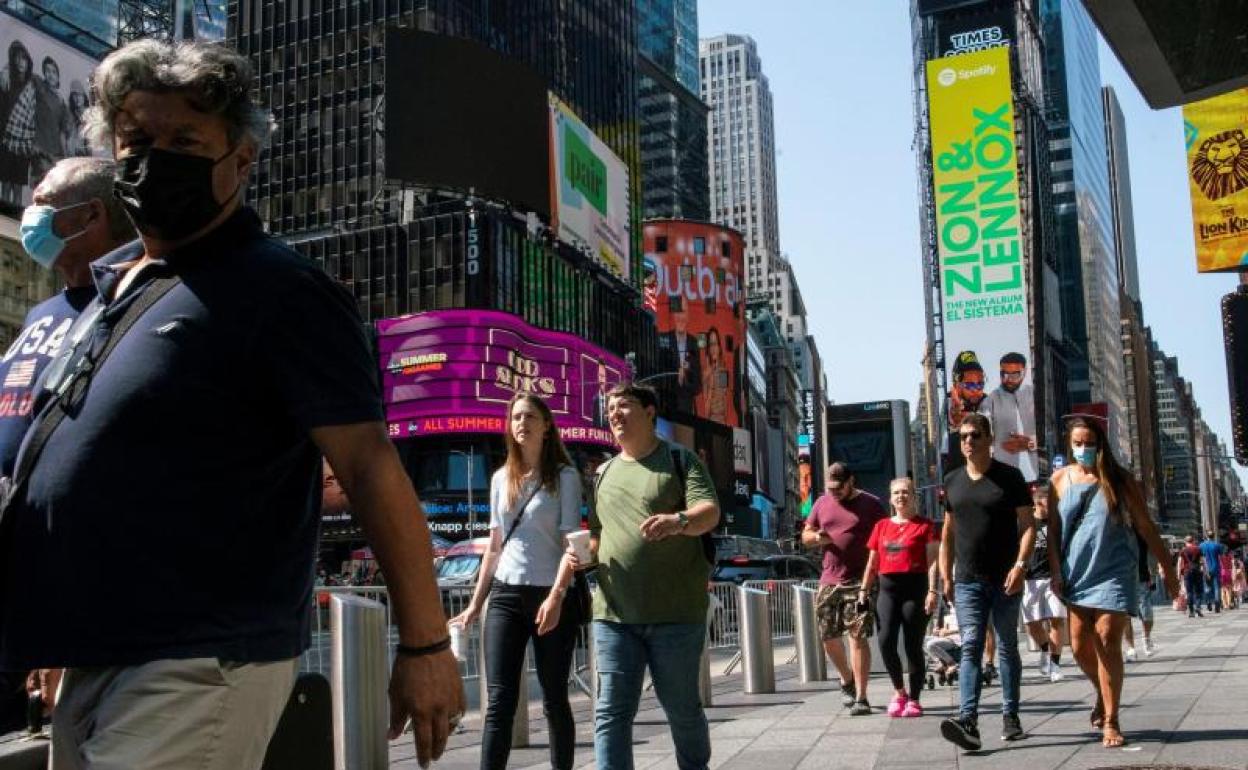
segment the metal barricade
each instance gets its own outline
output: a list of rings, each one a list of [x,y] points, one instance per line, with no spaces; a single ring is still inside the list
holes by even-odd
[[[803,683],[822,681],[827,679],[826,659],[817,624],[814,601],[816,591],[801,584],[792,585],[793,603],[793,613],[795,621],[795,635],[796,655],[799,665],[799,681]]]
[[[737,586],[732,583],[713,583],[708,586],[709,602],[708,614],[709,618],[709,632],[708,645],[709,649],[737,649],[740,643],[739,626],[739,616],[737,602]]]
[[[387,739],[388,715],[387,686],[389,663],[385,606],[372,600],[347,594],[331,596],[329,609],[331,634],[331,677],[335,766],[339,770],[381,770],[389,765]]]
[[[748,694],[775,693],[774,657],[770,619],[769,596],[766,591],[754,589],[743,585],[738,590],[740,614],[741,649],[744,672],[744,692]]]
[[[787,641],[792,639],[794,635],[794,624],[793,607],[790,590],[791,586],[798,585],[800,581],[792,580],[767,580],[763,581],[746,581],[742,587],[765,592],[769,595],[770,615],[769,619],[771,635],[774,641]]]

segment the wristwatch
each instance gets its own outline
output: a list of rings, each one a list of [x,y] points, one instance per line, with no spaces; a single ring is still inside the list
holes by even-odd
[[[689,518],[684,511],[680,511],[676,513],[679,528],[683,530],[687,527],[690,522]]]

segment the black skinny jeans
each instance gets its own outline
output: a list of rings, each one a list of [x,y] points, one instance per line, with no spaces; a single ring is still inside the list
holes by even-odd
[[[543,694],[544,712],[549,726],[551,766],[556,770],[572,770],[575,741],[575,726],[569,702],[568,683],[579,623],[578,610],[571,591],[564,597],[558,627],[540,637],[536,632],[536,618],[539,607],[549,593],[549,587],[507,585],[496,580],[492,585],[484,629],[486,636],[485,662],[488,692],[488,703],[482,731],[481,770],[501,770],[506,767],[511,749],[512,730],[519,694],[520,677],[525,676],[524,661],[527,644],[532,638],[537,675]]]
[[[927,573],[892,573],[879,575],[880,587],[876,605],[879,628],[879,650],[894,688],[903,688],[902,664],[898,651],[899,636],[903,636],[905,654],[909,669],[908,697],[916,701],[920,699],[925,678],[925,661],[922,649],[928,618],[923,607],[928,589]]]

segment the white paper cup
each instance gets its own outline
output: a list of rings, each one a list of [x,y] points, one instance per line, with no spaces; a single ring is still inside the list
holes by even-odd
[[[458,660],[463,662],[466,658],[467,634],[463,625],[456,623],[448,624],[448,629],[450,640],[450,646],[453,656]]]
[[[593,556],[590,543],[591,537],[591,533],[587,530],[577,530],[567,534],[567,540],[580,564],[585,567],[593,562]]]

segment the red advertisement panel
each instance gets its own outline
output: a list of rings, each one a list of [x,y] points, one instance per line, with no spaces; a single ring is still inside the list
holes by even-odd
[[[742,374],[745,358],[746,326],[743,239],[737,231],[711,224],[678,220],[647,221],[643,233],[644,257],[644,301],[656,315],[659,341],[663,391],[675,401],[672,405],[678,414],[692,415],[734,427],[742,427]]]

